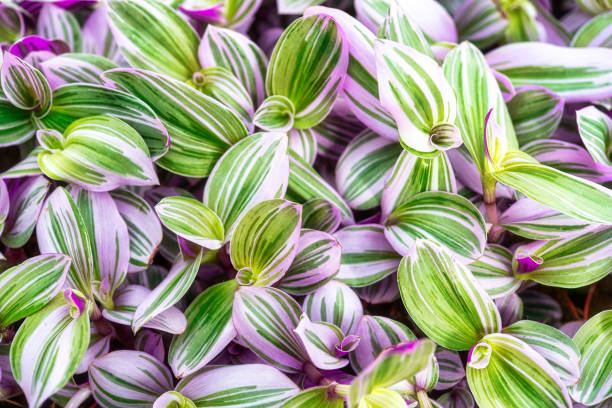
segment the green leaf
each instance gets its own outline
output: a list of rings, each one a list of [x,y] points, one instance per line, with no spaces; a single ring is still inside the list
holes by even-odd
[[[383,33],[384,38],[410,47],[435,60],[435,57],[425,35],[404,7],[401,7],[397,0],[390,2],[385,20],[383,24],[380,28],[380,32]]]
[[[264,100],[255,113],[253,119],[253,123],[258,127],[267,131],[272,131],[287,132],[293,128],[295,119],[295,108],[291,100],[281,95],[272,95]]]
[[[512,253],[503,246],[494,244],[487,244],[482,256],[475,261],[467,266],[474,276],[479,284],[487,293],[493,299],[501,298],[516,292],[520,286],[521,282],[514,277],[512,266]]]
[[[80,52],[82,48],[81,29],[75,16],[69,11],[64,8],[51,3],[47,3],[42,6],[37,22],[37,34],[46,39],[58,39],[64,41],[72,52]]]
[[[7,100],[17,108],[30,111],[35,110],[35,115],[39,117],[44,116],[51,107],[52,99],[51,89],[46,79],[42,73],[27,62],[8,52],[5,52],[3,58],[0,74],[0,82],[2,86],[2,90]]]
[[[578,110],[576,113],[577,121],[581,139],[588,151],[596,162],[608,166],[612,166],[612,119],[604,113],[592,106]]]
[[[10,102],[4,99],[0,99],[0,146],[9,146],[19,144],[31,138],[35,133],[35,128],[31,120],[31,112],[16,107]]]
[[[605,34],[609,33],[612,26],[612,13],[606,12],[592,18],[585,23],[575,32],[570,44],[573,47],[601,47],[612,48],[612,36]]]
[[[301,392],[284,403],[278,408],[311,408],[315,407],[320,408],[343,408],[344,406],[342,398],[329,398],[329,390],[335,386],[333,385],[330,386],[322,386],[310,388]]]
[[[302,227],[330,233],[334,233],[339,226],[341,221],[340,216],[340,210],[329,201],[320,198],[316,198],[305,202],[302,206]]]
[[[45,76],[56,88],[61,85],[73,83],[84,83],[102,85],[104,84],[101,75],[104,71],[117,68],[117,64],[104,57],[99,55],[80,53],[67,53],[56,56],[40,63],[40,67]]]
[[[518,141],[521,146],[535,140],[546,139],[553,135],[560,123],[564,107],[564,100],[556,94],[543,87],[537,86],[524,86],[517,89],[517,92],[507,104],[508,110],[512,119]]]
[[[412,250],[401,262],[398,271],[398,281],[403,302],[410,316],[424,333],[443,347],[453,350],[467,350],[479,341],[486,334],[498,332],[501,328],[501,320],[495,304],[481,287],[468,269],[453,258],[448,250],[440,244],[426,240],[417,240]]]
[[[403,408],[407,406],[406,400],[397,392],[391,389],[379,388],[374,390],[363,398],[359,406],[361,408]]]

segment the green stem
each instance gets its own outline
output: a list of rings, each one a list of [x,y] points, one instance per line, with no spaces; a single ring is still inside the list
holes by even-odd
[[[433,406],[425,390],[419,390],[417,393],[417,399],[419,404],[419,408],[433,408]]]

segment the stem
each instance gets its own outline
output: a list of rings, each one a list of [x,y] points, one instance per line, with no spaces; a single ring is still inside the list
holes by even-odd
[[[496,203],[496,183],[494,180],[491,182],[487,182],[483,180],[482,184],[483,186],[483,194],[485,209],[486,220],[491,224],[491,228],[489,232],[489,242],[498,242],[503,230],[498,227],[499,220],[498,219],[498,211]]]
[[[433,408],[433,406],[428,396],[426,391],[421,389],[417,393],[417,399],[419,404],[419,408]]]
[[[323,386],[328,385],[332,383],[332,381],[324,377],[324,376],[310,361],[306,361],[303,366],[303,370],[306,375],[310,380],[313,383],[318,386]]]
[[[593,297],[594,294],[597,287],[597,283],[591,285],[588,291],[583,310],[583,319],[584,321],[588,320],[590,307]]]
[[[73,395],[65,406],[65,408],[78,408],[90,397],[91,393],[90,387],[86,386],[81,388]]]

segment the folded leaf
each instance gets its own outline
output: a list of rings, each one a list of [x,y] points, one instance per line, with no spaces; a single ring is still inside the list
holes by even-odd
[[[466,350],[475,344],[486,334],[498,332],[501,328],[500,316],[493,302],[466,267],[454,259],[446,248],[432,241],[418,239],[409,255],[403,258],[398,270],[398,280],[403,302],[409,314],[423,332],[443,347],[453,350]]]
[[[79,53],[68,53],[59,55],[42,62],[40,65],[41,70],[49,82],[52,89],[71,83],[83,83],[103,85],[103,81],[100,75],[105,71],[119,67],[114,62],[104,57],[99,55]]]
[[[253,119],[254,125],[266,131],[288,132],[293,128],[295,120],[295,108],[291,100],[281,95],[272,95],[264,100],[255,113]]]
[[[355,292],[349,287],[341,282],[333,280],[305,297],[303,305],[304,312],[315,322],[326,322],[337,326],[346,335],[353,334],[363,314],[363,307],[360,300]]]
[[[53,4],[47,3],[42,6],[37,23],[37,34],[45,38],[52,39],[59,39],[64,41],[72,52],[81,52],[82,48],[81,35],[81,30],[78,21],[72,13],[63,8]]]
[[[578,127],[582,141],[594,160],[598,163],[607,166],[612,166],[612,154],[610,154],[610,147],[612,144],[612,119],[608,116],[593,106],[591,106],[581,109],[576,112]]]
[[[398,299],[399,299],[399,288],[397,282],[397,278],[396,274],[392,274],[381,280],[371,285],[355,289],[360,298],[364,301],[371,304],[378,304],[391,303]]]
[[[325,322],[312,322],[305,313],[294,331],[301,341],[308,356],[311,363],[316,367],[323,370],[327,370],[340,369],[348,364],[348,359],[344,359],[341,346],[343,342],[344,336],[341,330],[333,324]]]
[[[451,391],[437,398],[437,402],[444,408],[475,408],[475,404],[474,399],[472,395],[469,390],[463,387],[457,387]]]
[[[467,0],[457,9],[454,18],[459,36],[460,41],[469,41],[481,49],[485,49],[501,40],[503,37],[508,24],[507,20],[503,18],[501,11],[496,6],[492,0]]]
[[[317,132],[313,130],[315,128],[311,128],[307,129],[292,129],[288,132],[289,144],[289,148],[311,165],[313,165],[315,160],[317,157],[319,149],[317,139]]]
[[[329,399],[329,390],[331,386],[327,386],[313,387],[303,391],[293,397],[280,406],[280,408],[308,408],[312,407],[325,408],[343,408],[344,404],[342,398],[337,398]]]
[[[10,206],[3,233],[2,234],[2,241],[7,247],[14,248],[22,247],[30,238],[35,226],[42,208],[44,200],[49,190],[50,182],[43,176],[37,176],[33,177],[26,177],[10,182],[11,187],[9,191],[10,202]]]
[[[111,340],[115,337],[113,332],[105,336],[100,335],[95,325],[90,325],[90,336],[89,345],[75,373],[76,374],[82,374],[88,372],[89,366],[94,360],[109,353]]]
[[[316,198],[305,202],[302,206],[302,227],[329,233],[334,233],[340,225],[341,219],[341,215],[340,210],[331,202],[320,198]]]
[[[2,63],[0,78],[4,95],[9,102],[19,109],[28,110],[34,110],[37,117],[45,116],[51,106],[52,98],[50,86],[42,73],[31,65],[20,58],[5,51]]]
[[[514,277],[512,267],[512,253],[503,246],[494,244],[487,244],[482,256],[477,260],[467,266],[474,276],[479,284],[492,299],[500,298],[514,293],[520,286],[520,281]]]
[[[3,24],[2,30],[0,33],[0,41],[5,42],[12,43],[25,35],[26,30],[24,18],[23,14],[20,9],[9,4],[5,4],[0,8],[0,12],[2,16]]]

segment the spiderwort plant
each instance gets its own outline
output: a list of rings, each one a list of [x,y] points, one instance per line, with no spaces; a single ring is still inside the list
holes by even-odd
[[[609,406],[612,401],[612,314],[605,295],[612,270],[612,3],[582,0],[562,8],[537,0],[333,0],[173,0],[8,1],[0,6],[0,398],[37,408],[52,403],[70,408],[95,404],[103,408],[268,407],[272,408],[547,407]]]

